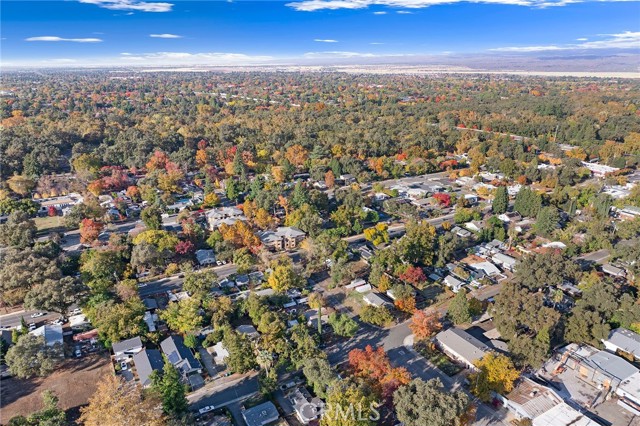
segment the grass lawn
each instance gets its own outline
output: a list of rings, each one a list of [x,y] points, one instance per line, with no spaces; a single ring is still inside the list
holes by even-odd
[[[44,234],[55,231],[64,232],[66,229],[64,225],[64,218],[61,216],[55,216],[51,217],[47,216],[48,217],[36,217],[34,220],[39,234]]]

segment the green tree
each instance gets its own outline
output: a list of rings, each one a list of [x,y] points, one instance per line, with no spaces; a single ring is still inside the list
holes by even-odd
[[[257,367],[256,357],[255,356],[251,341],[244,335],[238,333],[231,329],[224,330],[223,344],[230,355],[225,360],[228,368],[235,373],[245,373],[254,369]]]
[[[463,288],[456,295],[451,302],[447,310],[447,314],[456,325],[458,324],[469,323],[471,320],[470,310],[466,292]]]
[[[492,212],[496,215],[498,215],[506,212],[508,208],[508,195],[507,190],[505,186],[501,186],[497,188],[492,204]]]
[[[315,394],[322,398],[326,398],[327,392],[330,388],[338,379],[338,375],[328,361],[322,358],[309,358],[304,360],[302,370],[308,382],[312,387]]]
[[[27,417],[17,416],[10,419],[8,425],[11,426],[67,426],[68,424],[65,411],[58,407],[58,397],[50,390],[46,390],[42,392],[43,408],[40,410],[35,412]]]
[[[142,210],[140,216],[147,229],[152,230],[160,230],[162,227],[162,221],[161,212],[159,208],[155,206],[148,206]]]
[[[240,191],[238,183],[231,177],[225,180],[225,191],[226,195],[229,200],[236,201],[240,195]]]
[[[11,246],[22,249],[33,245],[37,229],[34,221],[24,211],[16,210],[9,214],[6,223],[0,225],[0,246]]]
[[[393,317],[390,312],[386,307],[381,307],[371,306],[367,305],[360,312],[360,319],[365,322],[378,326],[382,327],[390,325],[393,321]]]
[[[82,302],[86,296],[87,288],[78,280],[72,277],[63,277],[59,279],[47,279],[41,284],[36,285],[29,290],[25,297],[24,303],[26,308],[56,312],[65,315],[69,307],[75,303]]]
[[[356,334],[359,329],[358,323],[346,314],[338,313],[330,313],[328,320],[329,324],[332,328],[335,334],[340,336],[347,337],[352,337]]]
[[[536,192],[532,190],[527,186],[523,186],[519,191],[515,199],[514,206],[514,210],[518,212],[524,216],[531,217],[535,217],[541,209],[542,205],[542,197]]]
[[[166,309],[160,313],[160,318],[167,323],[170,329],[183,334],[194,331],[200,327],[202,323],[202,317],[200,314],[200,301],[195,298],[189,298],[187,299],[183,299],[177,302],[170,303]]]
[[[61,344],[50,346],[46,344],[43,336],[36,336],[27,334],[20,337],[15,345],[10,348],[5,356],[5,360],[10,372],[15,376],[19,378],[27,378],[35,376],[46,376],[55,370],[63,355]]]
[[[320,422],[320,426],[374,426],[381,416],[377,410],[376,396],[354,383],[336,382],[331,388],[327,396],[327,405]]]
[[[175,417],[179,416],[187,412],[188,408],[188,402],[186,398],[186,386],[182,384],[180,375],[177,369],[167,360],[165,360],[162,375],[155,371],[152,375],[152,390],[158,393],[162,401],[163,412],[168,415]]]
[[[550,237],[553,233],[559,226],[559,220],[560,220],[558,212],[556,208],[551,206],[540,209],[536,217],[536,221],[534,225],[534,229],[537,234],[546,237]]]
[[[211,290],[217,279],[217,275],[214,271],[206,270],[205,271],[187,272],[183,285],[183,290],[187,291],[190,294],[199,298],[206,296]]]
[[[398,419],[406,426],[461,426],[465,424],[464,419],[470,408],[470,401],[466,394],[460,390],[454,391],[445,390],[440,380],[436,378],[425,382],[420,378],[412,380],[409,384],[402,386],[395,391],[393,398],[393,402]]]

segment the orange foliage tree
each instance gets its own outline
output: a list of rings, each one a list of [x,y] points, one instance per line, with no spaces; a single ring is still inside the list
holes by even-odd
[[[237,247],[245,247],[255,252],[261,243],[259,238],[254,233],[249,225],[243,221],[236,221],[233,225],[221,224],[219,230],[224,240],[229,241]]]
[[[428,339],[442,328],[442,325],[436,313],[432,312],[428,314],[421,310],[416,310],[413,315],[409,326],[417,341]]]
[[[364,380],[369,381],[371,385],[380,395],[386,399],[390,398],[398,387],[409,383],[411,379],[409,372],[403,367],[393,368],[386,353],[382,347],[379,347],[375,350],[368,344],[364,350],[356,349],[352,350],[349,354],[349,364],[355,376]]]
[[[80,226],[80,239],[81,243],[91,243],[95,241],[98,237],[104,226],[102,223],[95,221],[91,219],[86,218],[81,221]]]

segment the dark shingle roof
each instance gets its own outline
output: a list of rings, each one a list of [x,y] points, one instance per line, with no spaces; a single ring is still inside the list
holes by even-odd
[[[133,361],[135,365],[140,382],[143,386],[147,386],[151,384],[151,379],[150,377],[153,371],[158,370],[163,370],[164,362],[162,355],[159,350],[153,349],[148,349],[138,353],[133,356]]]

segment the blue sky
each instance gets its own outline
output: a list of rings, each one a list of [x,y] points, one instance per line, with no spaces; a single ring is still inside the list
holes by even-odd
[[[451,0],[303,0],[279,1],[85,0],[53,1],[2,1],[1,7],[2,61],[4,65],[101,65],[210,64],[307,63],[349,58],[354,62],[375,58],[434,55],[561,52],[578,50],[592,52],[640,48],[640,1],[522,0],[489,0],[470,2]]]

